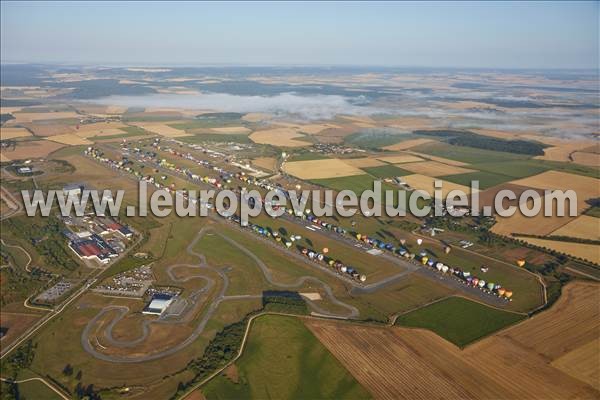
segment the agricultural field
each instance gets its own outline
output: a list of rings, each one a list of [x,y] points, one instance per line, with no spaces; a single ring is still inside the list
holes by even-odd
[[[419,174],[436,177],[441,176],[464,174],[474,172],[474,170],[462,167],[455,166],[443,164],[436,161],[426,161],[422,162],[417,162],[406,164],[401,167],[405,169],[414,173]]]
[[[64,144],[43,140],[36,141],[18,141],[13,148],[1,149],[2,161],[33,159],[49,157],[49,155],[65,146]]]
[[[50,141],[60,143],[71,146],[84,145],[88,145],[94,143],[90,141],[75,134],[64,134],[62,135],[57,135],[51,136],[45,139]]]
[[[551,233],[552,236],[562,236],[586,239],[600,240],[600,219],[592,216],[582,215],[572,221]]]
[[[407,140],[391,145],[383,147],[384,150],[394,151],[405,150],[424,144],[429,143],[434,141],[431,139],[422,138],[420,139],[411,139]]]
[[[570,242],[547,239],[524,237],[518,237],[519,239],[536,246],[556,251],[560,253],[568,254],[573,256],[579,258],[592,262],[596,264],[600,264],[600,245],[596,244],[587,244]]]
[[[423,161],[423,159],[419,157],[409,154],[398,154],[400,155],[387,156],[383,156],[376,158],[380,161],[391,164],[395,164],[412,163]]]
[[[428,329],[460,347],[464,347],[472,342],[519,321],[526,317],[523,315],[494,309],[479,303],[459,297],[450,297],[419,309],[399,316],[396,320],[396,325]]]
[[[459,190],[468,195],[471,193],[471,188],[467,186],[462,185],[420,174],[410,174],[402,177],[402,181],[408,184],[411,188],[428,193],[429,195],[433,197],[435,188],[433,183],[437,180],[442,181],[442,186],[440,190],[444,199],[451,190]]]
[[[306,137],[296,128],[283,127],[257,131],[253,132],[249,137],[254,143],[271,145],[278,147],[302,147],[309,146],[311,142],[300,140],[299,139]]]
[[[313,180],[320,179],[327,179],[339,177],[344,177],[365,174],[362,170],[347,164],[342,159],[322,159],[318,160],[294,161],[285,163],[283,169],[289,174],[297,177],[301,179]]]
[[[572,396],[595,399],[599,393],[590,379],[597,375],[599,364],[591,365],[592,369],[582,374],[575,372],[576,366],[566,370],[553,365],[552,361],[597,339],[598,331],[598,284],[575,283],[566,287],[562,297],[552,308],[497,334],[488,337],[462,350],[432,332],[413,328],[379,328],[353,324],[311,320],[305,323],[317,337],[366,389],[379,398],[402,398],[429,399],[434,397],[487,399],[496,398],[560,398]]]
[[[173,127],[167,124],[167,122],[132,122],[129,124],[136,126],[145,130],[149,132],[170,138],[176,138],[190,136],[189,134],[182,130]]]
[[[200,389],[205,397],[218,399],[233,398],[275,398],[298,399],[315,398],[362,399],[372,397],[326,349],[303,324],[302,320],[292,317],[266,315],[256,318],[252,323],[248,340],[241,358],[221,374]]]
[[[31,136],[31,134],[27,129],[23,128],[17,128],[4,127],[0,128],[0,136],[1,140],[5,140]]]

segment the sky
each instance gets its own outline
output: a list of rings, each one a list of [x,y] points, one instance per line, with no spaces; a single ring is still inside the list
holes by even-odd
[[[16,2],[1,0],[1,61],[103,65],[353,65],[496,68],[576,68],[599,69],[599,2],[433,2],[429,3],[383,2],[255,2],[114,2]]]

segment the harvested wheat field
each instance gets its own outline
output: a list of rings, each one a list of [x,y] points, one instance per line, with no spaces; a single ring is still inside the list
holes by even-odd
[[[25,112],[15,112],[13,115],[15,118],[12,123],[28,123],[36,121],[41,121],[59,119],[80,119],[81,115],[77,114],[76,112],[70,111],[61,111],[59,112],[41,112],[37,113],[35,112],[31,113]]]
[[[574,220],[551,233],[554,236],[565,236],[578,238],[600,240],[600,219],[596,217],[585,215],[581,215]]]
[[[596,153],[586,152],[580,152],[578,151],[571,154],[573,161],[578,164],[590,166],[595,167],[600,167],[600,154]]]
[[[519,237],[519,239],[534,245],[554,250],[590,261],[597,264],[600,264],[600,245],[577,243],[535,238],[523,237]]]
[[[271,119],[271,117],[269,114],[261,113],[249,113],[244,115],[241,119],[245,121],[252,122],[258,122]]]
[[[583,150],[595,145],[595,142],[587,140],[578,141],[564,140],[553,138],[547,138],[540,136],[532,136],[526,135],[523,137],[530,139],[537,140],[554,147],[544,148],[544,156],[537,156],[534,158],[544,160],[568,162],[572,161],[570,157],[572,153]]]
[[[109,136],[126,133],[121,129],[127,126],[121,123],[109,122],[100,122],[96,123],[81,125],[75,130],[75,134],[80,137],[87,138],[97,136]]]
[[[437,180],[442,181],[442,189],[441,187],[442,196],[445,198],[450,191],[455,190],[462,190],[467,196],[471,193],[471,188],[463,185],[457,184],[432,177],[424,175],[418,174],[414,174],[401,177],[402,181],[409,184],[413,189],[418,190],[429,193],[433,198],[434,192],[434,182]],[[403,164],[402,168],[406,167]]]
[[[412,140],[408,140],[404,141],[391,145],[383,147],[383,149],[393,151],[404,150],[409,149],[416,146],[435,141],[431,139],[410,139]]]
[[[600,362],[600,338],[596,338],[586,344],[582,345],[560,357],[554,360],[551,365],[556,368],[575,378],[587,383],[594,387],[595,389],[600,391],[600,369],[598,366]]]
[[[551,309],[502,332],[482,340],[462,350],[429,331],[399,327],[389,328],[308,319],[304,322],[310,330],[375,398],[392,399],[508,399],[527,398],[534,399],[598,398],[600,394],[593,386],[551,364],[554,358],[588,343],[598,337],[599,318],[597,305],[599,285],[576,282],[564,288],[563,296]],[[599,368],[596,364],[586,376],[594,376]]]
[[[475,172],[474,170],[462,167],[449,165],[437,162],[438,161],[425,161],[423,162],[418,162],[402,165],[401,168],[412,172],[435,177],[442,176],[460,174],[466,173]]]
[[[396,164],[409,163],[423,161],[423,159],[411,154],[396,154],[398,155],[393,155],[387,156],[377,157],[377,159],[386,163],[392,164]]]
[[[23,128],[9,128],[11,127],[6,128],[2,127],[1,129],[0,127],[0,140],[5,140],[31,136],[31,134],[27,129]]]
[[[536,189],[544,189],[574,190],[577,194],[578,206],[578,210],[582,210],[590,206],[584,201],[587,199],[600,197],[600,180],[595,178],[555,171],[547,171],[540,174],[514,181],[510,183]]]
[[[253,132],[249,128],[242,126],[234,126],[232,127],[225,127],[211,128],[211,131],[215,133],[228,134],[247,134],[251,132]]]
[[[75,134],[62,134],[64,135],[59,135],[51,136],[44,139],[46,140],[63,144],[70,145],[85,145],[92,144],[92,142]]]
[[[256,131],[250,135],[250,139],[256,143],[265,144],[282,147],[298,147],[309,146],[310,142],[301,141],[295,139],[306,137],[298,132],[296,128],[284,127],[282,128],[277,128],[259,131]]]
[[[432,119],[421,117],[401,117],[390,120],[386,120],[386,126],[403,130],[411,132],[415,130],[430,129],[436,126],[435,121]]]
[[[75,132],[76,130],[74,126],[61,123],[28,123],[22,125],[31,130],[36,136],[40,136],[44,137],[64,134],[71,133]]]
[[[29,141],[17,142],[15,149],[11,150],[3,149],[1,153],[3,157],[3,161],[41,158],[45,158],[51,153],[61,148],[65,147],[64,144],[57,143],[44,140],[38,140],[36,141]]]
[[[167,125],[167,123],[161,122],[133,122],[131,124],[141,128],[152,133],[160,135],[166,137],[175,138],[177,137],[192,136],[183,130],[177,129]]]
[[[310,124],[306,125],[302,125],[298,126],[298,130],[303,133],[311,135],[319,134],[321,132],[325,130],[332,129],[340,129],[341,127],[337,125],[331,124]]]
[[[366,157],[364,158],[354,158],[342,159],[345,163],[357,168],[365,168],[376,167],[386,165],[384,162],[377,160],[379,159]]]
[[[467,166],[470,165],[464,162],[453,160],[441,157],[429,155],[427,154],[415,152],[411,151],[410,153],[417,156],[421,157],[425,159],[436,161],[444,164],[456,166]]]
[[[315,160],[288,162],[284,164],[284,170],[289,174],[302,179],[323,179],[350,176],[366,174],[365,172],[357,168],[347,164],[343,161],[339,159],[321,159],[319,160]]]
[[[273,157],[260,157],[256,158],[251,160],[251,161],[253,165],[266,170],[271,171],[275,171],[277,164],[277,159]]]

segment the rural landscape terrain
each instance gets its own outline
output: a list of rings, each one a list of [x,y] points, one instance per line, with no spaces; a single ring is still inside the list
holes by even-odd
[[[597,71],[463,70],[394,68],[242,67],[74,67],[7,63],[2,65],[1,110],[1,355],[2,399],[140,399],[339,398],[432,399],[600,398],[600,195],[599,95]],[[260,191],[297,189],[370,190],[375,180],[394,192],[433,192],[433,181],[442,180],[444,195],[455,188],[470,191],[471,180],[479,180],[480,207],[491,206],[498,191],[575,190],[577,216],[541,217],[453,214],[395,217],[316,217],[309,212],[273,218],[263,213],[240,225],[238,215],[223,217],[210,207],[208,217],[148,216],[61,216],[55,206],[49,216],[26,217],[21,190],[54,189],[76,195],[83,189],[125,189],[125,204],[137,206],[139,181],[153,190],[256,189]],[[408,207],[398,195],[395,206]]]

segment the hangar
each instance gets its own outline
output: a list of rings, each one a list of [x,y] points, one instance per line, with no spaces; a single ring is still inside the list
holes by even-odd
[[[143,309],[142,313],[152,315],[161,315],[168,307],[172,303],[173,299],[171,295],[165,294],[155,294],[152,298],[149,304]]]

